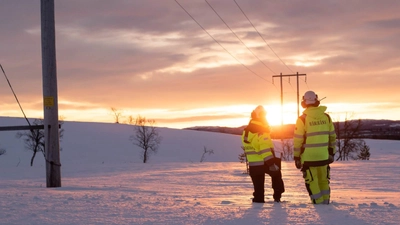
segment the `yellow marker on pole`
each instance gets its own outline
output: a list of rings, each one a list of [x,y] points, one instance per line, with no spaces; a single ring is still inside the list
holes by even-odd
[[[54,97],[50,96],[46,97],[44,97],[44,106],[47,107],[53,107],[54,105]]]

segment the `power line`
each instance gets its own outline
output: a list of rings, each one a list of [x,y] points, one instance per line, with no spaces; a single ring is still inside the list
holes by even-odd
[[[305,76],[304,82],[309,90],[310,90],[309,86],[308,85],[306,77]]]
[[[286,64],[277,54],[272,48],[266,41],[257,29],[253,24],[250,19],[249,19],[245,13],[236,1],[237,0],[234,0],[234,1],[243,14],[253,27],[259,35],[270,49],[275,55],[286,67],[287,68],[293,73],[294,73],[293,70],[290,69]]]
[[[192,19],[194,21],[211,37],[214,41],[230,55],[239,63],[248,70],[255,75],[264,80],[272,84],[272,82],[259,75],[255,72],[253,71],[241,62],[221,44],[201,25],[184,7],[176,0],[175,1]]]
[[[293,86],[292,85],[290,81],[290,77],[289,76],[287,83],[288,81],[288,85],[289,84],[293,91],[295,91]]]
[[[243,10],[242,9],[236,1],[237,0],[234,0],[235,3],[246,18],[253,27],[255,30],[263,40],[270,49],[276,56],[287,68],[288,69],[292,72],[294,73],[292,69],[291,71],[291,67],[290,69],[286,64],[277,54],[272,48],[266,41],[254,25]],[[289,76],[289,81],[287,81],[293,90],[293,87],[290,82],[290,78]],[[308,87],[307,83],[306,84]]]
[[[266,67],[274,74],[276,74],[273,70],[264,63],[260,58],[256,56],[254,52],[244,43],[241,39],[231,28],[222,18],[211,5],[207,0],[204,1],[209,5],[209,6],[215,13],[220,19],[228,28],[237,38],[253,55],[254,56]]]
[[[285,77],[289,77],[296,76],[297,78],[297,108],[298,108],[297,112],[298,116],[300,115],[299,102],[299,76],[306,76],[306,74],[300,74],[297,72],[296,74],[292,74],[284,75],[282,73],[279,75],[274,75],[273,78],[276,77],[280,77],[281,91],[281,105],[282,115],[283,113],[283,93],[282,78]],[[283,119],[282,117],[281,125],[283,125]]]
[[[8,78],[1,64],[0,65],[1,69],[6,79],[13,94],[19,106],[22,113],[23,113],[24,117],[29,125],[30,127],[31,125],[24,112],[24,110],[23,110],[21,105],[16,95]]]

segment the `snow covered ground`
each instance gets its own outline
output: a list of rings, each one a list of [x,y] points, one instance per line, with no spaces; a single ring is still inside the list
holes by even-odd
[[[245,166],[238,161],[241,145],[239,136],[206,132],[160,128],[160,133],[163,138],[158,154],[150,156],[149,163],[143,164],[138,153],[139,149],[129,141],[129,136],[134,133],[129,125],[117,124],[64,122],[65,135],[61,142],[62,188],[46,188],[45,162],[42,155],[37,155],[33,167],[29,166],[31,152],[26,151],[21,140],[15,138],[15,131],[0,131],[0,147],[7,150],[6,155],[0,155],[0,224],[35,224],[39,225],[54,224],[204,224],[346,224],[400,224],[400,141],[366,140],[371,149],[371,161],[359,161],[337,162],[332,164],[331,175],[332,201],[331,205],[316,205],[310,204],[301,173],[295,169],[293,161],[283,163],[283,174],[286,190],[282,197],[283,203],[273,203],[269,178],[266,182],[266,204],[251,204],[252,186],[249,176],[244,174]],[[27,125],[25,120],[0,117],[0,126]],[[199,163],[204,147],[214,150],[214,154],[206,155],[206,162]],[[280,142],[275,142],[277,149]]]

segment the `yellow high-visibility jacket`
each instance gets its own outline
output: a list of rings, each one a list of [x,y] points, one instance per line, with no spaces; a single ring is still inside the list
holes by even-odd
[[[242,142],[246,156],[250,166],[263,166],[265,161],[267,165],[272,165],[273,163],[272,159],[274,158],[273,151],[273,147],[274,149],[273,143],[271,139],[269,126],[266,121],[263,122],[258,120],[252,119],[244,130],[242,136]]]
[[[336,152],[336,135],[333,123],[329,115],[325,113],[327,106],[312,107],[312,106],[304,110],[302,115],[297,119],[294,134],[294,159],[301,159],[302,166],[321,166],[329,164],[329,155],[334,155]]]

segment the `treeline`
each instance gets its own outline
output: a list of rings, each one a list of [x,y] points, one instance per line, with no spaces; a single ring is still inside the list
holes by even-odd
[[[348,123],[355,124],[361,123],[358,129],[358,138],[371,139],[400,140],[400,121],[396,120],[349,120],[347,121],[339,122],[335,122],[335,127],[344,128]],[[286,124],[282,126],[271,126],[271,137],[274,139],[292,139],[294,131],[295,125],[293,124]],[[186,128],[184,129],[193,130],[206,131],[239,135],[241,135],[245,125],[243,126],[234,128],[228,127],[194,127]],[[340,138],[346,138],[344,135]]]

